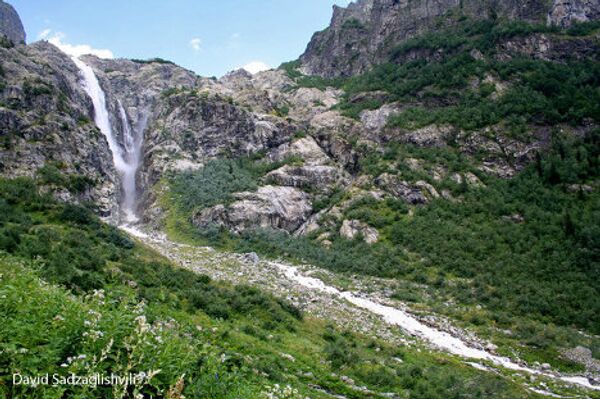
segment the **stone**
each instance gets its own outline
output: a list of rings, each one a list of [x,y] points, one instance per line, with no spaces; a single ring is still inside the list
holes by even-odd
[[[244,255],[245,260],[246,260],[252,263],[258,263],[260,260],[259,256],[254,252],[251,252]]]
[[[290,187],[264,186],[259,188],[257,192],[244,192],[235,194],[236,201],[229,205],[219,205],[197,212],[193,217],[193,224],[200,228],[205,228],[211,225],[219,225],[224,226],[233,232],[238,233],[247,229],[258,228],[270,228],[292,232],[299,228],[307,219],[312,209],[310,201],[307,194],[295,188]]]
[[[438,18],[460,8],[460,13],[473,18],[488,18],[491,12],[490,3],[478,0],[441,0],[434,2],[423,0],[409,1],[387,0],[361,0],[351,3],[346,7],[334,6],[332,19],[329,28],[314,34],[304,53],[300,58],[302,72],[327,77],[350,76],[362,73],[377,64],[393,61],[390,56],[394,47],[433,28]],[[573,22],[597,19],[600,13],[600,5],[598,1],[582,0],[556,0],[552,1],[534,0],[524,3],[518,0],[494,2],[493,11],[498,17],[510,20],[520,20],[532,23],[544,23],[562,26],[570,26]],[[436,57],[435,53],[429,56]]]
[[[20,18],[13,6],[1,0],[0,1],[0,36],[3,36],[16,45],[25,44],[26,40],[26,35]]]
[[[375,179],[375,185],[397,198],[402,199],[408,203],[415,205],[420,204],[424,204],[428,202],[428,198],[424,194],[422,189],[416,186],[411,185],[405,181],[401,180],[398,176],[385,173]],[[424,189],[426,187],[422,185]]]
[[[587,22],[600,17],[600,5],[597,1],[581,0],[554,0],[552,7],[548,15],[548,24],[564,27],[568,27],[577,22]]]
[[[402,108],[396,104],[385,104],[385,105],[375,110],[365,110],[360,113],[360,119],[365,128],[377,132],[381,132],[385,128],[390,117],[396,115],[401,112]]]
[[[334,187],[346,185],[349,180],[343,170],[332,166],[323,166],[319,165],[309,166],[294,166],[286,165],[271,172],[265,176],[266,181],[278,185],[302,188],[311,188],[321,192],[330,192]]]
[[[332,161],[312,137],[308,136],[295,140],[290,143],[286,143],[273,149],[268,155],[270,160],[274,162],[280,162],[290,157],[298,157],[302,159],[305,165],[326,165]]]
[[[362,235],[364,241],[369,244],[375,244],[379,239],[379,234],[377,230],[360,221],[356,220],[344,220],[340,229],[340,236],[350,240],[355,239],[357,236]]]

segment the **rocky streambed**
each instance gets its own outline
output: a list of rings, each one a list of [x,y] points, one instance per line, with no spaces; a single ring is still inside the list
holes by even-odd
[[[355,332],[385,340],[396,345],[410,345],[420,350],[441,350],[468,360],[467,364],[479,369],[504,373],[528,385],[533,392],[556,396],[552,391],[562,385],[600,391],[600,387],[584,376],[567,376],[551,370],[531,367],[521,361],[494,354],[494,346],[478,338],[473,334],[455,327],[447,320],[436,315],[417,316],[403,303],[390,299],[383,288],[386,281],[361,281],[360,277],[337,276],[330,272],[308,265],[293,265],[285,262],[260,259],[255,253],[243,254],[221,252],[209,247],[198,247],[174,242],[156,233],[148,234],[134,227],[122,225],[122,229],[182,267],[209,276],[214,279],[255,286],[286,299],[309,314]],[[333,281],[344,281],[345,290]]]

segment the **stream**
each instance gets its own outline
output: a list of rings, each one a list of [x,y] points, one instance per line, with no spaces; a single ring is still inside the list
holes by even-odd
[[[400,309],[382,304],[375,299],[363,294],[340,290],[327,284],[321,279],[309,276],[295,266],[281,262],[265,261],[265,264],[277,270],[288,280],[313,292],[325,294],[344,300],[356,307],[367,311],[382,318],[388,325],[400,327],[406,333],[418,337],[434,347],[465,359],[467,364],[480,370],[493,371],[494,368],[479,362],[486,362],[495,366],[532,375],[539,376],[592,390],[600,390],[600,386],[592,385],[586,376],[566,376],[524,366],[513,361],[509,358],[496,355],[482,349],[475,348],[459,338],[448,333],[425,324],[409,313]],[[131,226],[119,226],[125,231],[149,245],[170,259],[177,259],[168,248],[179,247],[190,249],[195,247],[170,242],[163,236],[151,236]],[[549,396],[561,397],[549,391],[528,387],[531,391]]]

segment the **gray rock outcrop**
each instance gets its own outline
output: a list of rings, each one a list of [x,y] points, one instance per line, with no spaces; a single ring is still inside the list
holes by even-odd
[[[364,72],[374,65],[388,61],[394,46],[425,32],[438,29],[438,18],[452,12],[474,18],[486,18],[491,16],[514,20],[521,20],[533,23],[544,23],[566,27],[575,22],[594,20],[600,16],[600,3],[596,0],[577,0],[573,1],[557,0],[550,2],[543,0],[529,0],[525,2],[514,0],[501,1],[491,0],[438,0],[434,1],[418,0],[358,0],[345,8],[334,5],[332,19],[329,28],[315,34],[300,59],[303,73],[318,75],[326,77],[349,76]],[[454,23],[450,17],[445,23]]]
[[[202,210],[193,217],[194,226],[205,228],[211,225],[224,226],[230,230],[238,233],[247,229],[262,228],[270,228],[292,232],[299,228],[307,219],[312,210],[311,204],[307,194],[295,188],[289,187],[265,186],[260,188],[255,192],[244,192],[235,194],[236,201],[229,205],[219,205]]]
[[[375,244],[379,239],[379,234],[377,230],[360,221],[356,220],[344,220],[340,229],[340,236],[341,236],[347,239],[352,240],[357,237],[361,236],[364,241],[369,244]]]
[[[2,141],[0,148],[0,174],[7,177],[34,176],[44,167],[50,166],[57,169],[65,176],[82,176],[96,183],[88,187],[81,187],[77,193],[69,194],[64,192],[60,194],[62,198],[75,201],[89,201],[97,203],[101,216],[111,217],[116,214],[117,207],[118,183],[108,143],[93,122],[93,107],[90,99],[81,87],[79,71],[71,59],[51,44],[44,42],[38,42],[22,48],[0,48],[3,76],[0,80],[0,137]]]
[[[20,18],[13,6],[0,0],[0,37],[3,36],[14,44],[25,44],[26,40],[26,35]]]

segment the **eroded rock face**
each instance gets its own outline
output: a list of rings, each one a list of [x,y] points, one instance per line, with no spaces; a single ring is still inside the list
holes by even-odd
[[[0,48],[0,58],[4,72],[3,88],[0,92],[0,136],[2,140],[0,147],[0,174],[9,177],[36,175],[39,169],[48,165],[58,168],[62,174],[84,176],[98,183],[94,186],[77,193],[60,192],[61,198],[77,202],[90,201],[97,203],[101,216],[116,216],[118,205],[118,182],[107,140],[93,122],[93,107],[90,99],[81,87],[79,71],[71,59],[51,44],[44,42],[38,42],[28,46],[10,49]]]
[[[270,228],[292,232],[299,228],[307,219],[312,210],[311,204],[307,194],[293,187],[264,186],[259,188],[257,192],[244,192],[235,194],[236,201],[229,205],[219,205],[201,211],[194,216],[193,221],[194,225],[200,228],[205,228],[211,225],[217,225],[224,226],[234,232],[240,232],[247,229],[260,228]]]
[[[337,167],[320,165],[294,166],[287,165],[269,173],[265,178],[268,181],[280,185],[315,190],[321,192],[327,192],[332,191],[334,187],[341,186],[348,184],[349,179],[343,171]]]
[[[600,17],[600,3],[596,0],[554,0],[552,7],[548,15],[548,23],[559,26],[566,27],[570,26],[575,22],[586,22]]]
[[[600,49],[600,41],[596,38],[591,37],[563,38],[551,35],[541,34],[534,34],[527,36],[513,38],[504,42],[498,46],[498,53],[496,58],[503,61],[518,57],[526,56],[547,61],[556,61],[561,62],[565,60],[575,60],[592,59],[597,56]]]
[[[187,93],[180,93],[163,100],[156,109],[153,123],[148,127],[147,138],[147,163],[151,163],[153,168],[161,173],[171,168],[171,163],[182,158],[194,162],[206,160],[210,158],[227,155],[237,157],[251,154],[279,146],[289,141],[293,134],[294,128],[282,119],[268,115],[255,114],[233,104],[226,98],[219,95],[209,95],[205,96]]]
[[[385,173],[375,179],[375,185],[395,197],[403,200],[410,204],[416,205],[420,204],[424,204],[429,201],[428,196],[438,197],[438,195],[434,188],[431,193],[430,186],[423,182],[419,186],[415,185],[411,185],[407,182],[403,180],[398,176]]]
[[[508,19],[568,26],[575,21],[585,21],[598,18],[600,10],[600,3],[596,0],[555,0],[551,2],[540,0],[519,1],[515,0],[498,1],[466,0],[358,0],[345,8],[334,6],[333,15],[329,28],[315,34],[301,57],[302,69],[306,74],[313,74],[326,77],[349,76],[364,72],[375,65],[389,60],[391,48],[424,32],[438,28],[435,23],[439,17],[452,10],[474,18],[488,18],[491,14]]]
[[[20,18],[15,9],[11,5],[0,0],[0,36],[3,36],[9,40],[14,44],[25,44],[26,40],[26,35]]]
[[[312,137],[304,137],[290,143],[286,143],[273,149],[268,155],[271,161],[280,162],[291,157],[298,157],[302,159],[306,165],[325,165],[331,162],[331,160],[325,153]]]

